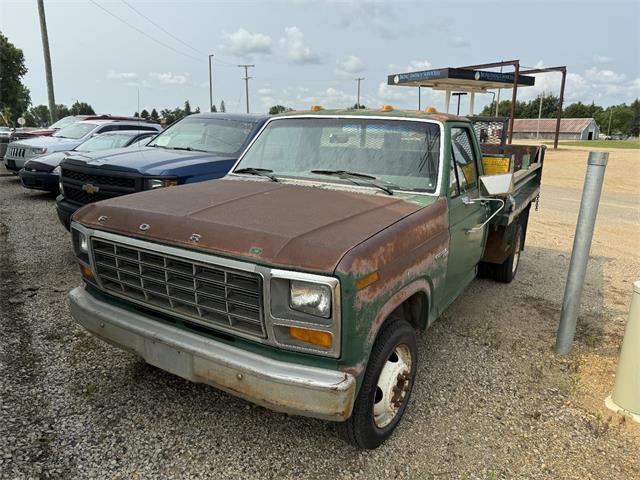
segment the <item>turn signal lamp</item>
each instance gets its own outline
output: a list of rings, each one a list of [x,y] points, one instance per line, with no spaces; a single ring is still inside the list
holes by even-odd
[[[394,107],[391,105],[383,105],[382,110],[385,111],[390,111],[394,110]]]
[[[90,267],[85,265],[81,265],[80,267],[83,277],[90,281],[94,281],[94,275],[91,268]]]
[[[429,107],[424,111],[427,113],[436,113],[437,111],[437,109],[435,107],[431,106]]]
[[[312,105],[310,109],[312,111],[316,111],[323,110],[323,107],[320,105]]]
[[[314,330],[295,327],[289,327],[289,335],[294,339],[322,347],[328,349],[330,349],[332,345],[332,337],[330,333],[323,331]]]
[[[375,282],[379,279],[379,271],[375,271],[363,277],[359,278],[356,282],[356,290],[360,290]]]

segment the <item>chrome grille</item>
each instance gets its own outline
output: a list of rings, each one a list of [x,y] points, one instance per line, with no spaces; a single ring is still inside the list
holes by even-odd
[[[26,154],[26,148],[22,147],[15,147],[9,146],[7,150],[6,155],[14,158],[25,158]]]
[[[257,274],[194,261],[92,237],[92,251],[98,279],[105,290],[160,310],[171,312],[204,326],[219,327],[265,338],[262,293],[262,278]]]

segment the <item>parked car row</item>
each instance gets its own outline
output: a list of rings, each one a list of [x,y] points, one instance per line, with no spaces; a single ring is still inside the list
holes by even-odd
[[[540,192],[545,146],[481,145],[470,119],[434,112],[396,111],[388,105],[381,110],[353,110],[290,112],[273,117],[207,113],[188,116],[152,138],[144,147],[109,150],[74,146],[59,164],[60,193],[55,200],[60,221],[68,228],[84,284],[69,293],[71,316],[95,336],[140,356],[149,363],[190,380],[205,383],[274,410],[337,422],[339,435],[358,448],[376,448],[391,435],[405,412],[416,379],[419,332],[430,326],[478,274],[507,284],[515,277],[525,242],[530,208]],[[87,119],[60,130],[51,138],[84,137],[111,123]],[[24,180],[32,171],[31,162],[48,166],[57,162],[35,157],[20,175]],[[19,148],[43,149],[55,144],[34,142]],[[503,169],[489,176],[489,167]]]

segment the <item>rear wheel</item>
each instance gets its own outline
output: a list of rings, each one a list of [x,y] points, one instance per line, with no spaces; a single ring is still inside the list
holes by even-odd
[[[514,239],[514,243],[511,254],[507,260],[501,264],[493,266],[493,276],[494,280],[505,283],[509,283],[514,279],[518,269],[522,244],[523,228],[520,222],[516,227],[516,233]]]
[[[359,448],[372,449],[377,447],[390,437],[405,411],[414,382],[417,364],[416,334],[414,328],[404,319],[394,319],[384,326],[374,345],[359,393],[355,401],[352,416],[345,422],[338,424],[338,432],[345,441]]]

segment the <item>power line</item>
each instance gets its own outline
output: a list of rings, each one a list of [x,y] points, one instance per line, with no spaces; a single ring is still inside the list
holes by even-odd
[[[124,4],[139,15],[144,18],[156,27],[174,39],[195,52],[201,54],[205,55],[205,53],[192,46],[185,42],[169,31],[163,27],[141,12],[128,2],[125,0],[121,0]]]
[[[196,61],[200,62],[201,60],[191,55],[178,50],[167,44],[153,37],[137,27],[131,24],[125,20],[108,10],[99,4],[94,0],[88,0],[93,4],[102,10],[109,15],[115,18],[149,39],[160,45],[173,51],[174,52]]]

